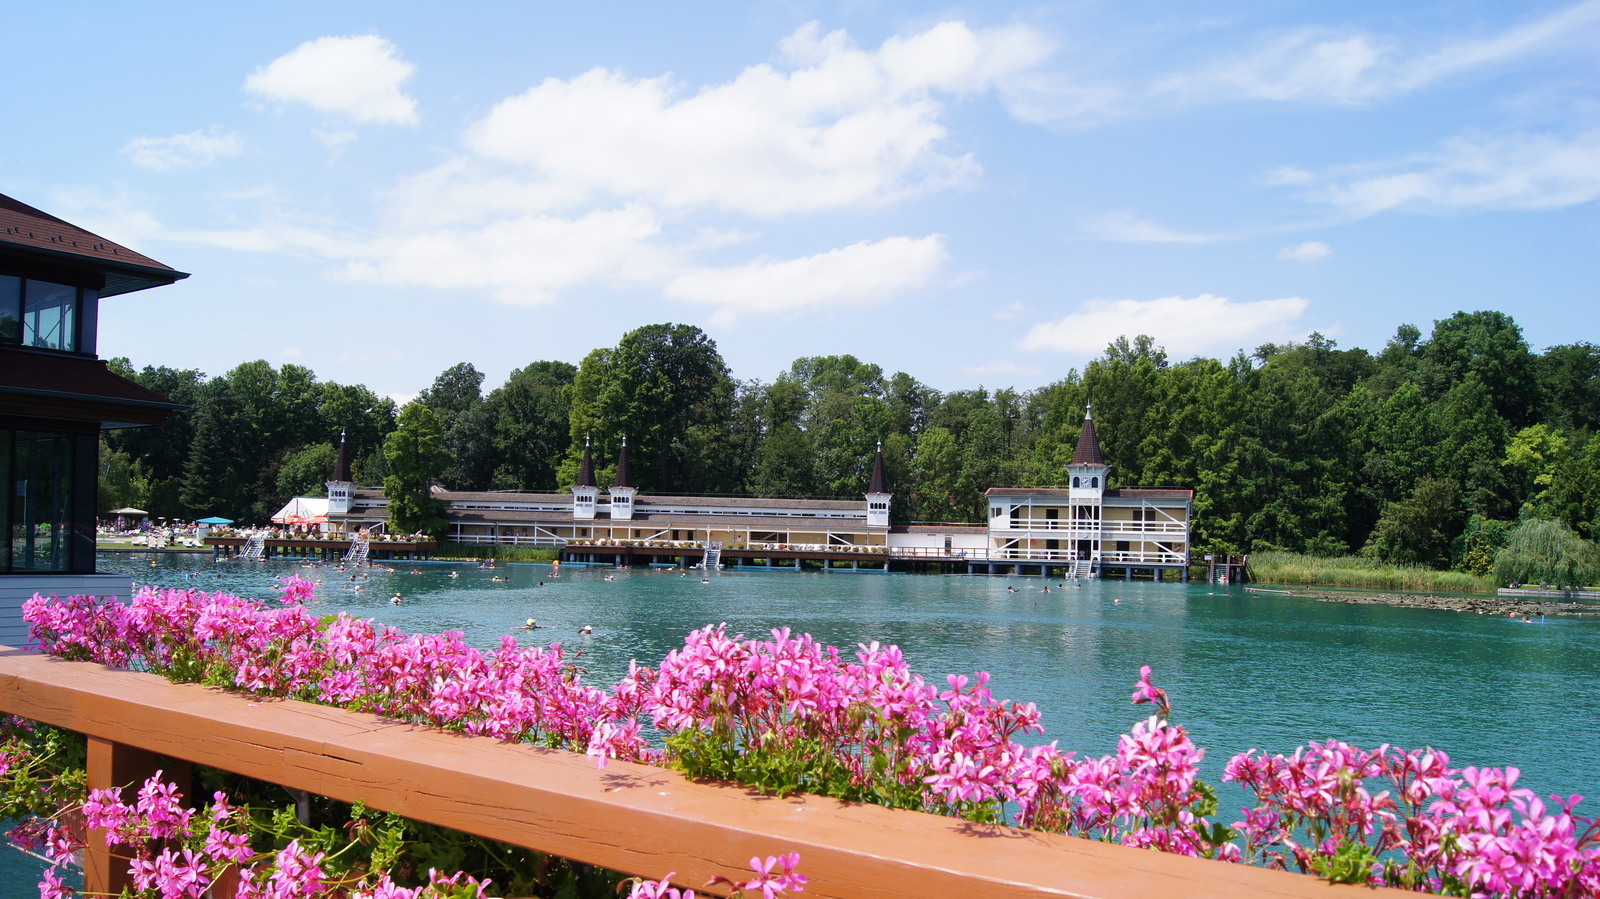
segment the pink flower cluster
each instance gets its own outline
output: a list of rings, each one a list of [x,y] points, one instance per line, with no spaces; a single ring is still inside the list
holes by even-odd
[[[1224,774],[1256,797],[1232,829],[1214,821],[1217,800],[1198,775],[1204,753],[1170,717],[1170,701],[1144,666],[1132,700],[1155,711],[1120,738],[1114,754],[1081,758],[1049,745],[1023,746],[1016,737],[1043,732],[1036,707],[994,698],[985,673],[949,677],[942,691],[910,670],[896,646],[861,645],[851,660],[807,636],[776,629],[768,640],[746,639],[719,626],[695,631],[655,669],[634,665],[612,692],[586,686],[559,646],[522,648],[510,637],[487,655],[463,644],[460,634],[407,635],[341,614],[320,620],[294,602],[307,592],[291,578],[282,609],[222,594],[146,589],[125,605],[84,598],[30,601],[24,608],[37,642],[56,654],[390,715],[449,729],[586,751],[595,757],[675,765],[695,775],[737,778],[767,791],[801,790],[994,822],[1010,817],[1025,827],[1189,855],[1261,864],[1414,889],[1500,896],[1600,896],[1600,829],[1572,812],[1580,797],[1554,801],[1553,809],[1516,784],[1517,769],[1450,769],[1444,753],[1314,743],[1286,757],[1247,752],[1230,760]],[[647,737],[644,721],[652,723],[667,749]]]
[[[282,609],[222,593],[146,587],[125,604],[92,597],[29,600],[23,608],[35,641],[48,653],[115,666],[387,715],[446,729],[583,750],[588,746],[597,722],[626,719],[637,712],[623,695],[614,696],[583,684],[558,643],[549,647],[519,647],[515,638],[506,637],[497,651],[486,654],[465,644],[459,631],[433,635],[410,635],[341,613],[324,620],[292,601],[305,597],[308,581],[286,578]]]
[[[1591,897],[1600,895],[1600,823],[1572,813],[1581,797],[1556,798],[1553,810],[1528,790],[1514,787],[1521,773],[1516,767],[1450,769],[1447,754],[1429,749],[1406,752],[1386,745],[1368,751],[1334,740],[1302,747],[1290,756],[1243,753],[1230,760],[1223,779],[1239,782],[1256,797],[1256,804],[1236,826],[1245,835],[1250,856],[1270,866],[1325,873],[1347,847],[1365,845],[1370,849],[1363,872],[1368,883],[1442,892],[1458,887],[1475,896]]]
[[[790,853],[780,857],[752,858],[749,865],[757,877],[742,881],[715,875],[710,883],[725,885],[732,888],[735,899],[753,899],[758,891],[763,899],[776,899],[792,890],[795,894],[803,891],[808,878],[796,872],[800,857],[798,853]],[[695,899],[694,890],[672,887],[669,882],[676,872],[670,872],[658,881],[643,879],[635,880],[627,899]]]
[[[229,803],[224,793],[216,792],[213,804],[201,812],[184,806],[175,784],[164,782],[159,771],[142,785],[133,804],[123,802],[119,790],[92,790],[82,809],[86,826],[104,831],[108,848],[127,847],[128,869],[134,888],[142,894],[169,899],[201,899],[225,871],[237,869],[237,899],[331,899],[335,897],[386,899],[426,899],[430,897],[481,897],[488,884],[461,873],[447,877],[430,870],[430,884],[411,888],[396,886],[385,872],[342,879],[325,870],[326,854],[302,847],[297,839],[275,852],[255,852],[249,844],[249,817]],[[70,895],[52,870],[40,885],[42,897]],[[58,865],[80,846],[63,839],[60,854],[51,853]]]

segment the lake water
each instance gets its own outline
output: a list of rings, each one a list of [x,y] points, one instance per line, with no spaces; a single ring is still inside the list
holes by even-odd
[[[291,562],[214,562],[202,555],[103,554],[100,570],[131,573],[137,581],[272,598],[276,576],[299,573],[321,582],[312,608],[321,612],[346,611],[412,632],[461,631],[472,645],[489,650],[530,616],[539,619],[539,642],[561,641],[576,650],[597,686],[614,684],[633,658],[654,665],[692,629],[721,622],[752,636],[784,625],[845,649],[870,640],[898,644],[914,669],[939,684],[945,674],[988,670],[996,696],[1034,702],[1043,713],[1047,739],[1080,753],[1103,755],[1142,714],[1129,701],[1141,664],[1154,667],[1154,682],[1169,692],[1175,717],[1207,752],[1202,776],[1215,784],[1229,755],[1251,748],[1286,753],[1309,741],[1336,738],[1362,746],[1436,747],[1449,753],[1455,766],[1518,766],[1523,785],[1542,793],[1585,794],[1580,813],[1600,814],[1600,619],[1556,619],[1530,624],[1503,617],[1378,606],[1336,604],[1200,584],[1100,581],[1043,594],[1041,578],[851,572],[736,571],[711,574],[709,584],[662,569],[618,571],[574,566],[508,565],[487,571],[470,564],[396,563],[394,572],[374,569],[356,583],[327,566],[308,571]],[[1222,821],[1236,807],[1225,791]],[[397,590],[406,598],[400,607],[387,602]],[[576,633],[585,624],[596,629],[592,638]]]

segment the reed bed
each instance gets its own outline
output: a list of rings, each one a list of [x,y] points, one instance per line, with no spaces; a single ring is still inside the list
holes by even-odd
[[[1372,588],[1406,592],[1447,593],[1493,593],[1497,587],[1492,579],[1456,571],[1441,571],[1418,566],[1392,564],[1357,556],[1323,557],[1283,552],[1253,553],[1250,558],[1251,579],[1261,583]]]

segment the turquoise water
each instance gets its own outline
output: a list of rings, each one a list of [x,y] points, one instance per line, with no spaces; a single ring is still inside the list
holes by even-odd
[[[910,663],[928,679],[987,669],[997,696],[1037,703],[1044,715],[1048,739],[1078,752],[1105,753],[1140,715],[1128,701],[1142,664],[1153,666],[1155,683],[1169,692],[1178,719],[1207,751],[1213,780],[1229,754],[1255,747],[1275,752],[1334,737],[1360,745],[1432,746],[1447,751],[1457,765],[1518,765],[1526,785],[1542,792],[1584,793],[1600,806],[1600,621],[1551,619],[1541,624],[1472,614],[1332,603],[1197,584],[1100,581],[1043,595],[1039,577],[905,575],[870,572],[727,572],[711,575],[709,584],[662,569],[624,571],[568,566],[554,579],[551,566],[511,565],[488,571],[469,564],[402,563],[353,583],[332,568],[303,569],[295,563],[212,563],[207,556],[175,555],[104,555],[101,569],[131,572],[139,581],[271,597],[275,576],[296,572],[321,581],[314,607],[324,611],[346,610],[412,632],[462,631],[471,644],[487,650],[535,616],[540,642],[560,641],[579,651],[593,683],[610,685],[634,658],[653,665],[695,628],[721,622],[752,636],[783,625],[846,649],[870,640],[900,645]],[[387,601],[398,590],[406,599],[398,608]],[[586,623],[596,629],[593,638],[576,633]]]
[[[1229,755],[1251,748],[1286,753],[1308,741],[1338,738],[1360,745],[1432,746],[1449,753],[1455,765],[1519,766],[1525,785],[1542,793],[1591,795],[1579,812],[1600,813],[1600,620],[1549,620],[1544,623],[1439,611],[1338,604],[1196,584],[1100,581],[1043,595],[1039,578],[883,574],[879,572],[723,572],[702,580],[659,569],[622,571],[565,565],[556,579],[550,566],[511,565],[488,571],[464,564],[402,563],[353,582],[329,567],[307,570],[292,562],[211,562],[207,555],[106,554],[100,570],[129,572],[137,581],[271,598],[276,576],[297,572],[321,582],[312,608],[324,612],[344,610],[413,632],[462,631],[471,644],[489,650],[530,616],[538,619],[540,642],[560,641],[578,651],[593,683],[608,687],[634,659],[653,665],[695,628],[720,622],[752,636],[783,625],[845,649],[870,640],[899,644],[913,667],[936,683],[947,673],[988,670],[995,695],[1038,704],[1050,739],[1078,753],[1104,754],[1141,714],[1128,701],[1142,664],[1153,666],[1155,683],[1169,691],[1175,716],[1207,751],[1204,776],[1215,784]],[[585,624],[597,631],[591,638],[576,633]],[[387,601],[398,590],[405,600],[397,607]]]

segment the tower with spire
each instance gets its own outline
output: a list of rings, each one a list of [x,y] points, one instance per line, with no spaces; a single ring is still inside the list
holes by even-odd
[[[582,459],[576,483],[572,488],[573,498],[573,520],[594,520],[596,513],[598,488],[595,478],[590,438],[586,435]]]
[[[1081,433],[1073,456],[1067,467],[1069,479],[1069,531],[1072,547],[1078,559],[1098,560],[1100,556],[1104,498],[1110,466],[1105,464],[1096,434],[1091,403],[1087,407]]]
[[[888,492],[881,441],[878,441],[869,488],[866,494],[867,506],[867,526],[873,528],[889,528],[889,514],[891,494]]]
[[[337,453],[335,466],[331,479],[326,482],[328,502],[328,514],[345,515],[350,513],[353,503],[354,485],[351,479],[349,456],[346,441],[345,432],[342,428]]]
[[[624,436],[621,443],[614,482],[608,489],[612,520],[632,521],[636,489],[630,465],[626,436]]]

